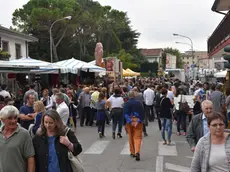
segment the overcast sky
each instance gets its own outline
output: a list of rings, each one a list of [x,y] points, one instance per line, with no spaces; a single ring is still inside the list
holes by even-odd
[[[138,48],[161,48],[170,47],[177,48],[182,51],[186,51],[190,49],[189,45],[177,44],[176,45],[175,41],[189,43],[189,40],[183,38],[175,37],[171,34],[176,33],[188,36],[193,40],[195,50],[207,50],[207,40],[219,23],[223,17],[223,15],[212,12],[211,8],[215,0],[97,0],[103,5],[109,5],[113,8],[127,12],[129,18],[130,18],[132,27],[142,34],[139,39]],[[6,27],[12,26],[11,18],[15,9],[22,7],[22,5],[28,2],[28,0],[0,0],[0,24]]]

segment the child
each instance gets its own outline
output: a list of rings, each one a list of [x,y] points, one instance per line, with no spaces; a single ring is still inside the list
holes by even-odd
[[[104,137],[105,120],[105,107],[106,101],[104,99],[104,94],[102,93],[100,93],[98,99],[97,106],[96,104],[97,112],[97,117],[98,133],[100,138]]]

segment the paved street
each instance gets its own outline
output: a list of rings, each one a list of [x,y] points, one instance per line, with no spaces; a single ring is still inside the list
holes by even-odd
[[[184,136],[176,136],[175,133],[176,125],[173,126],[173,134],[172,138],[173,144],[169,146],[165,145],[162,145],[161,140],[160,133],[157,122],[152,122],[148,128],[147,128],[149,136],[144,138],[141,151],[141,161],[137,162],[129,156],[128,140],[127,135],[123,134],[124,138],[120,139],[113,140],[111,136],[111,126],[106,127],[105,133],[106,137],[100,140],[98,136],[96,127],[84,127],[82,128],[78,127],[76,134],[81,143],[83,147],[83,152],[81,155],[82,160],[83,160],[86,172],[148,172],[173,172],[175,171],[184,172],[188,171],[190,166],[192,154],[186,141]]]

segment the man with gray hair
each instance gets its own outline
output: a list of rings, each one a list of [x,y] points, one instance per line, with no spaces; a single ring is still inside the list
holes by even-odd
[[[1,109],[0,114],[0,118],[4,124],[2,128],[0,128],[0,172],[35,172],[35,163],[34,156],[35,154],[32,142],[32,140],[27,130],[21,127],[17,124],[17,120],[19,116],[19,112],[17,108],[11,105],[8,105]]]
[[[198,143],[199,139],[205,135],[209,132],[209,130],[207,122],[207,118],[210,113],[212,113],[213,109],[213,103],[209,100],[204,100],[201,105],[202,111],[203,112],[194,116],[190,123],[188,128],[188,132],[186,138],[190,146],[192,152],[196,151],[195,150],[196,144]]]
[[[57,93],[56,96],[56,100],[57,108],[56,110],[59,114],[64,124],[67,125],[68,120],[70,112],[69,113],[69,108],[65,102],[64,99],[64,95],[61,93]]]

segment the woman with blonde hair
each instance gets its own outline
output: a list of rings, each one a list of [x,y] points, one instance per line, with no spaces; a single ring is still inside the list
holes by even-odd
[[[45,107],[42,101],[36,101],[34,104],[34,111],[36,115],[35,118],[35,125],[34,125],[32,130],[34,135],[35,134],[36,134],[37,131],[40,126],[41,122],[42,116],[45,110]]]
[[[69,128],[64,125],[57,111],[53,110],[49,110],[43,113],[42,120],[40,130],[35,134],[37,135],[33,138],[33,142],[35,151],[36,168],[36,172],[72,172],[71,165],[68,156],[68,151],[71,151],[74,156],[76,156],[82,152],[82,148],[75,135]]]

